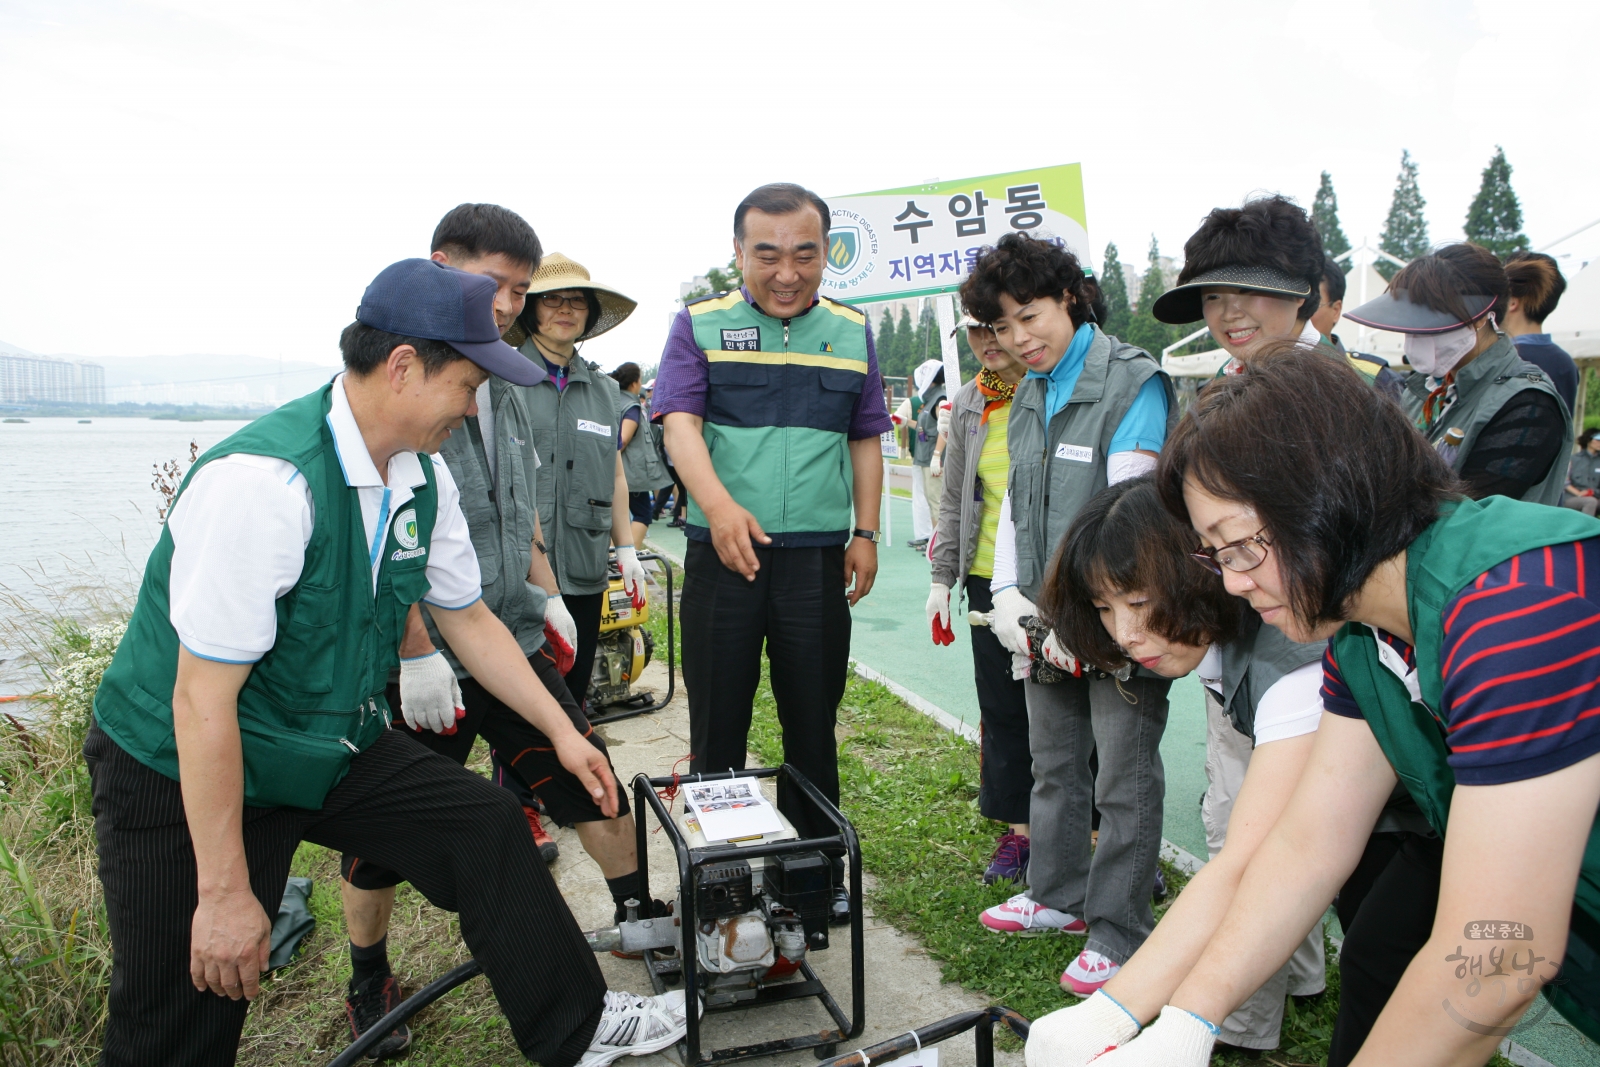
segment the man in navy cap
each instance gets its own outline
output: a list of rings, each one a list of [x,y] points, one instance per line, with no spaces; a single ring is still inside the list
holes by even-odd
[[[232,1064],[247,1007],[267,962],[271,925],[299,841],[360,855],[401,874],[437,905],[460,913],[463,938],[489,978],[523,1054],[551,1067],[593,1066],[674,1044],[685,1030],[683,993],[650,998],[608,992],[591,952],[541,861],[515,798],[486,780],[390,730],[385,688],[409,608],[425,599],[441,633],[481,685],[548,737],[561,764],[608,815],[616,813],[617,787],[603,752],[584,739],[534,674],[513,635],[483,604],[477,560],[450,470],[432,454],[475,409],[476,390],[490,373],[520,385],[536,384],[543,372],[500,341],[493,280],[416,258],[391,265],[374,280],[340,342],[346,370],[329,385],[256,421],[202,456],[188,475],[149,563],[133,617],[98,693],[84,753],[91,770],[100,866],[115,956],[101,1064]]]

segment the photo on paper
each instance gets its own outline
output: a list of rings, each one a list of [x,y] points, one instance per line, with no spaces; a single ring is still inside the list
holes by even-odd
[[[709,841],[724,841],[755,837],[781,830],[782,824],[774,808],[761,792],[756,779],[734,779],[725,781],[685,784],[684,789],[685,804],[697,817],[703,832]]]

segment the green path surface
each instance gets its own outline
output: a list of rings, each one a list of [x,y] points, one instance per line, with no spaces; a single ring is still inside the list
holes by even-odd
[[[943,648],[932,643],[925,615],[931,568],[923,553],[904,547],[912,532],[910,500],[895,499],[891,527],[893,539],[879,550],[880,569],[872,592],[853,611],[851,655],[861,665],[974,729],[979,723],[970,646],[970,627],[966,625],[964,604],[954,618],[955,643]],[[1166,782],[1163,838],[1203,861],[1207,854],[1199,800],[1205,789],[1205,722],[1202,690],[1193,674],[1173,683],[1168,724],[1161,746]],[[1600,1050],[1551,1010],[1531,1026],[1519,1027],[1512,1037],[1516,1043],[1556,1067],[1600,1067]],[[686,539],[660,521],[651,527],[650,540],[672,558],[682,560]],[[1542,1000],[1527,1014],[1531,1019],[1547,1006]],[[1335,920],[1329,930],[1339,936]],[[1513,1062],[1539,1063],[1522,1058]]]

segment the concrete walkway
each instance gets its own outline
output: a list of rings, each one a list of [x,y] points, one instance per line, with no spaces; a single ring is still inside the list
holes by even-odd
[[[952,1015],[988,1005],[984,998],[941,980],[939,965],[927,957],[917,940],[874,918],[868,909],[865,926],[866,1032],[838,1050],[842,1053],[867,1046]],[[689,751],[687,707],[680,675],[675,701],[660,711],[598,728],[607,741],[621,784],[630,785],[635,774],[666,775]],[[815,1032],[834,1025],[815,999],[705,1017],[702,1030],[702,1051]],[[597,865],[585,855],[574,831],[554,829],[562,856],[551,869],[581,928],[592,929],[610,925],[613,907]],[[829,949],[809,957],[823,981],[848,1014],[850,1003],[850,950],[847,932],[840,933]],[[676,887],[676,864],[664,834],[650,834],[648,859],[653,897],[672,900]],[[610,988],[653,993],[641,962],[618,959],[608,954],[599,958]],[[971,1034],[956,1037],[941,1047],[940,1067],[969,1067],[975,1062]],[[818,1062],[810,1050],[753,1061],[782,1067],[803,1067]],[[666,689],[666,670],[658,661],[646,669],[641,685],[661,693]],[[678,1063],[674,1049],[670,1054],[626,1061],[645,1067],[663,1067]],[[1002,1067],[1021,1067],[1021,1053],[996,1052],[996,1063]]]
[[[932,568],[923,553],[904,547],[913,532],[910,499],[895,497],[887,514],[890,535],[879,552],[880,569],[872,591],[853,611],[851,655],[861,673],[890,685],[902,698],[947,726],[975,739],[979,720],[970,646],[970,626],[964,625],[965,603],[953,610],[955,643],[944,647],[932,644],[924,615]],[[1166,776],[1163,855],[1183,867],[1195,868],[1208,855],[1198,801],[1205,790],[1205,721],[1202,689],[1192,674],[1175,682],[1171,690],[1169,721],[1160,747]],[[1522,1024],[1513,1034],[1514,1045],[1501,1051],[1523,1067],[1600,1067],[1600,1048],[1564,1021],[1541,1000],[1527,1015],[1536,1022]],[[670,558],[682,560],[685,542],[681,532],[658,522],[651,527],[650,541]],[[937,1017],[917,1015],[912,1022],[889,1026],[888,1036]],[[971,1040],[957,1039],[949,1056],[971,1056]],[[937,966],[922,958],[919,962],[937,983]],[[1330,909],[1330,933],[1338,939],[1340,932]],[[874,1033],[876,1014],[869,1008],[869,1036]],[[688,752],[686,722],[680,754]],[[982,1006],[968,996],[962,1005]],[[869,1005],[874,981],[869,971]],[[949,1063],[967,1063],[969,1059],[949,1059]]]

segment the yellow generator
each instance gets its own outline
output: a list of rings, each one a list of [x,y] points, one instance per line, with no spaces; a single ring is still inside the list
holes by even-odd
[[[654,560],[660,562],[665,578],[666,604],[668,686],[666,696],[657,702],[653,690],[633,688],[656,651],[654,637],[644,627],[650,616],[650,603],[636,609],[625,588],[613,551],[609,560],[608,585],[602,607],[599,637],[587,694],[590,722],[596,724],[610,722],[662,708],[671,701],[675,688],[674,661],[673,572],[670,562],[656,552],[639,553],[640,561]]]

